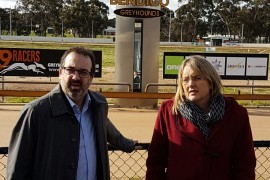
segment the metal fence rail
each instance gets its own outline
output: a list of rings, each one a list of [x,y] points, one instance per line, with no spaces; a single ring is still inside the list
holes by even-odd
[[[124,179],[122,180],[131,179],[145,179],[146,169],[147,150],[150,143],[139,143],[143,147],[142,150],[135,151],[131,153],[125,153],[116,149],[111,146],[109,146],[110,170],[110,175],[112,180],[119,179]],[[256,180],[270,180],[270,141],[254,141],[254,147],[256,155],[257,160],[256,171]],[[8,147],[0,147],[0,179],[6,180],[6,162],[8,154]]]

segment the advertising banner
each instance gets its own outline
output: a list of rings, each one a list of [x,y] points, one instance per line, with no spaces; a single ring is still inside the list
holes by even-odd
[[[178,73],[179,68],[184,59],[185,59],[189,56],[194,55],[200,55],[206,58],[215,68],[222,79],[245,80],[268,80],[268,76],[269,54],[239,54],[217,53],[191,53],[169,52],[164,52],[163,63],[163,79],[177,79]]]
[[[62,56],[66,50],[59,50],[37,49],[31,49],[9,48],[0,48],[0,76],[29,76],[36,77],[34,76],[45,77],[58,77],[58,71],[60,64],[60,60]],[[102,51],[92,51],[95,55],[96,60],[95,73],[95,77],[101,77],[102,71]]]

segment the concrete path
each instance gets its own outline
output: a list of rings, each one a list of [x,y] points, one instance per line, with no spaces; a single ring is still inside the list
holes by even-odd
[[[157,110],[141,109],[119,108],[109,108],[109,117],[115,125],[125,136],[133,139],[137,139],[141,142],[149,143],[151,139],[154,125],[157,114]],[[253,133],[254,140],[270,140],[270,108],[248,108],[249,115],[250,117],[250,121]],[[20,112],[22,106],[6,106],[0,105],[0,147],[8,146],[9,141],[11,132],[16,122]]]

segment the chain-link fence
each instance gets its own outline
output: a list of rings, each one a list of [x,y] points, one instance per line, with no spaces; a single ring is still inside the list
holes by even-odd
[[[255,141],[254,144],[255,152],[257,161],[256,168],[256,180],[270,180],[270,141]]]
[[[7,162],[8,148],[6,147],[0,147],[0,180],[6,180],[6,174]]]
[[[110,146],[109,147],[110,169],[111,170],[110,175],[112,180],[120,179],[125,180],[133,179],[134,180],[145,179],[146,169],[146,163],[147,155],[148,143],[142,143],[142,150],[135,151],[131,153],[125,153],[121,151],[117,150]],[[257,161],[256,170],[256,180],[270,180],[270,141],[255,141],[254,144]],[[0,180],[6,180],[6,165],[8,153],[8,148],[6,147],[0,148]]]

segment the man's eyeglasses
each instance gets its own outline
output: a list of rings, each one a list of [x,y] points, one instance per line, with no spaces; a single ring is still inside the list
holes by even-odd
[[[72,67],[62,67],[62,69],[64,69],[65,74],[70,75],[74,75],[76,71],[77,71],[80,77],[82,78],[86,78],[92,76],[93,76],[93,74],[87,70],[85,69],[76,69]]]
[[[193,76],[189,77],[183,77],[181,80],[182,83],[184,84],[188,84],[191,80],[196,83],[197,82],[201,81],[202,80],[207,79],[205,77],[199,76]]]

